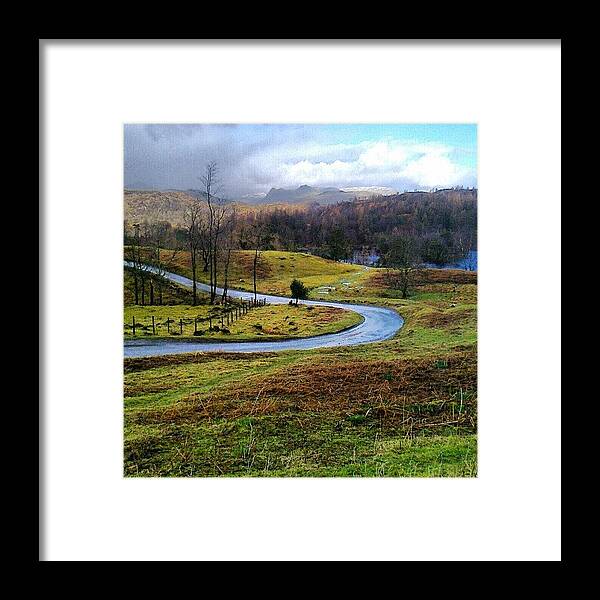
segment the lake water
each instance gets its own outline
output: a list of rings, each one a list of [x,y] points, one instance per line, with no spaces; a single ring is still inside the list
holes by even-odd
[[[427,263],[424,266],[431,268],[448,269],[458,269],[470,271],[477,271],[478,264],[477,257],[477,250],[473,250],[468,253],[467,256],[460,260],[442,265]]]
[[[453,262],[440,265],[432,263],[424,263],[423,266],[428,268],[445,269],[457,269],[477,272],[478,268],[477,250],[472,250],[463,258]],[[377,253],[367,253],[369,254],[355,252],[352,260],[346,260],[341,262],[371,266],[376,265],[380,257]]]

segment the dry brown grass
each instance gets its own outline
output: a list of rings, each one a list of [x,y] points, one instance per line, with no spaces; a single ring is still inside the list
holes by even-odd
[[[472,431],[476,428],[476,390],[477,378],[476,353],[472,349],[436,359],[389,360],[316,363],[297,365],[261,379],[237,383],[207,395],[192,394],[178,403],[167,408],[142,411],[135,415],[135,421],[142,424],[188,423],[202,419],[231,418],[280,414],[311,413],[324,413],[342,418],[351,417],[375,421],[382,427],[399,427],[419,430],[449,425],[462,427]]]
[[[417,315],[416,320],[420,326],[439,329],[456,328],[462,324],[466,324],[472,317],[476,315],[476,308],[460,308],[462,309],[438,310],[423,311]]]
[[[417,287],[432,286],[439,286],[442,284],[454,285],[473,284],[477,284],[477,273],[462,270],[426,269],[418,269],[413,272],[413,285]],[[389,288],[389,284],[385,270],[380,270],[372,275],[369,280],[369,285],[378,289],[385,289]]]

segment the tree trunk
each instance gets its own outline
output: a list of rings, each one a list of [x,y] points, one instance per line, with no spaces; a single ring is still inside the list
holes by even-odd
[[[197,293],[196,272],[196,262],[194,257],[192,260],[192,278],[193,300],[193,305],[197,305]]]
[[[215,232],[215,240],[212,254],[213,262],[213,282],[211,290],[211,303],[214,303],[216,299],[217,282],[218,274],[218,242],[217,235]]]
[[[196,259],[197,249],[196,244],[194,239],[195,231],[190,231],[189,238],[190,255],[192,275],[192,279],[193,305],[197,305],[197,295],[196,272]]]
[[[149,282],[150,287],[149,294],[150,294],[149,299],[149,301],[150,305],[154,305],[154,286],[153,281],[151,278]]]
[[[227,255],[225,264],[224,269],[224,277],[223,290],[222,301],[224,305],[226,303],[228,288],[228,271],[230,260],[231,250],[229,247],[227,250]]]
[[[135,305],[138,305],[139,301],[138,279],[138,277],[137,272],[134,272],[134,287]]]
[[[213,265],[212,252],[209,258],[209,277],[210,299],[210,303],[213,304],[213,293],[212,295],[214,276],[214,270]]]
[[[256,303],[257,295],[257,276],[256,278],[257,272],[258,251],[258,247],[255,252],[255,254],[253,264],[253,279],[254,299]]]
[[[403,271],[402,284],[402,298],[406,300],[408,293],[408,278],[409,276],[407,271]]]

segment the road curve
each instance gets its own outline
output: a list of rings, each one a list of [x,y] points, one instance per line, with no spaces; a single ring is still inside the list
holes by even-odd
[[[354,311],[363,317],[363,322],[349,329],[337,333],[301,338],[277,341],[255,342],[200,342],[181,340],[126,339],[124,343],[124,357],[154,356],[192,352],[267,352],[291,350],[302,350],[329,347],[356,345],[377,342],[389,339],[401,328],[404,322],[401,316],[393,310],[375,306],[324,301],[306,300],[299,302],[308,305],[316,305],[340,308]],[[271,304],[287,304],[291,298],[262,294],[257,294],[258,299],[264,299]],[[165,273],[165,277],[174,282],[187,287],[193,286],[191,279],[172,273]],[[252,299],[253,293],[230,289],[228,295],[235,298]],[[208,285],[197,282],[198,290],[210,291]],[[217,288],[218,294],[222,293],[222,288]],[[126,260],[124,266],[132,266]]]

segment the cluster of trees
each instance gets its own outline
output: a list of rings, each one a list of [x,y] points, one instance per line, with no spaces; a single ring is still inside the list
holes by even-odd
[[[300,210],[296,207],[281,207],[244,214],[239,221],[240,247],[244,247],[245,240],[244,233],[249,223],[261,222],[272,234],[271,243],[274,248],[293,251],[306,248],[318,255],[337,260],[349,259],[355,249],[367,247],[382,251],[389,239],[395,237],[409,237],[417,241],[424,262],[442,264],[463,256],[476,246],[477,214],[477,191],[472,189],[451,189],[432,192],[411,192],[389,196],[378,196],[365,200],[358,200],[327,206],[312,205]]]
[[[164,276],[173,264],[176,250],[168,249],[173,231],[170,225],[164,221],[158,219],[141,223],[133,223],[132,232],[126,235],[125,242],[125,258],[128,262],[133,276],[133,288],[135,304],[161,305],[163,301]]]

